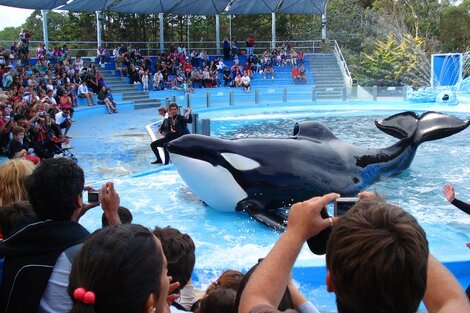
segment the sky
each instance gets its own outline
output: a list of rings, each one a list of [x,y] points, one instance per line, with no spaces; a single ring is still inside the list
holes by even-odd
[[[9,7],[7,6],[0,6],[0,30],[2,30],[6,27],[13,26],[11,27],[16,27],[22,25],[26,20],[26,18],[30,16],[33,11],[33,10],[22,9]]]

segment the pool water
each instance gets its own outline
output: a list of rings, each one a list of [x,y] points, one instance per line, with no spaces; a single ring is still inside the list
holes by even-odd
[[[279,236],[278,232],[268,228],[253,220],[246,213],[220,213],[203,204],[184,183],[172,165],[161,167],[149,164],[154,158],[149,146],[150,140],[144,126],[157,120],[155,108],[111,115],[93,116],[84,121],[78,121],[70,131],[73,136],[74,152],[85,171],[86,183],[97,186],[108,180],[114,181],[121,198],[121,204],[133,212],[135,222],[149,227],[170,225],[190,234],[196,245],[196,266],[194,278],[196,287],[203,289],[225,269],[247,270],[267,253]],[[454,184],[458,196],[464,200],[470,198],[470,150],[468,129],[450,137],[422,144],[418,149],[414,160],[409,169],[395,177],[383,179],[367,189],[375,190],[384,195],[392,202],[404,208],[416,217],[426,231],[432,253],[444,262],[466,261],[470,259],[470,251],[464,244],[470,241],[470,217],[447,203],[442,194],[441,187],[446,183]],[[289,137],[296,121],[313,119],[323,122],[339,138],[355,145],[367,147],[385,147],[395,143],[395,139],[377,129],[373,121],[400,112],[401,108],[379,111],[369,107],[365,109],[345,105],[321,107],[317,106],[262,108],[249,108],[229,111],[199,112],[202,118],[211,118],[211,135],[224,138],[265,137]],[[336,311],[334,295],[327,294],[324,282],[324,257],[313,255],[305,246],[296,264],[293,277],[308,298],[322,311]],[[81,221],[89,230],[100,228],[101,213],[98,208],[85,215]],[[469,272],[459,278],[466,287],[470,281]],[[468,119],[469,113],[453,112],[457,116]]]

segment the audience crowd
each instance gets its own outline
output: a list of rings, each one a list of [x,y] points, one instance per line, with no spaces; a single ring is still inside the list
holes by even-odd
[[[178,312],[218,313],[268,313],[285,312],[318,313],[317,309],[298,289],[292,280],[292,268],[306,240],[323,240],[326,247],[326,289],[336,295],[338,313],[381,312],[416,313],[422,300],[430,313],[470,313],[468,298],[454,276],[430,254],[426,234],[414,217],[402,209],[387,202],[374,193],[359,193],[360,200],[342,217],[327,217],[326,204],[335,200],[339,195],[329,194],[294,204],[289,211],[287,228],[267,255],[245,273],[230,269],[226,270],[198,297],[191,280],[196,260],[196,244],[190,236],[173,227],[156,226],[152,231],[133,222],[132,211],[120,206],[120,198],[112,182],[106,182],[99,191],[98,202],[84,203],[82,190],[86,189],[83,169],[71,159],[53,156],[69,138],[67,134],[71,126],[75,92],[84,84],[82,95],[94,106],[90,93],[101,93],[98,99],[104,102],[111,114],[117,109],[97,69],[92,64],[88,67],[77,58],[72,62],[67,55],[67,47],[51,51],[51,55],[41,45],[36,51],[38,66],[29,67],[27,50],[29,37],[26,30],[21,32],[19,44],[8,50],[8,59],[0,66],[3,76],[13,76],[10,84],[2,85],[5,91],[0,95],[2,147],[9,143],[7,152],[12,159],[0,166],[0,313],[29,312],[123,312],[161,313]],[[158,81],[157,88],[194,88],[193,73],[199,78],[198,84],[207,87],[221,83],[215,76],[223,75],[224,84],[233,84],[240,76],[240,85],[249,92],[251,72],[258,71],[274,76],[273,65],[293,64],[296,76],[302,76],[302,63],[298,57],[271,51],[256,59],[254,38],[247,37],[247,46],[250,56],[244,66],[234,62],[235,71],[224,66],[224,62],[241,52],[236,40],[224,45],[224,59],[208,60],[204,51],[187,53],[183,46],[160,56],[155,68]],[[163,162],[157,149],[173,139],[186,134],[191,111],[179,116],[176,102],[158,109],[163,121],[160,131],[163,138],[151,144],[157,158],[154,163]],[[120,72],[138,83],[148,84],[151,62],[136,50],[117,48],[115,53]],[[102,228],[90,234],[78,221],[89,210],[100,205],[103,211]],[[456,199],[453,188],[446,185],[443,190],[447,200],[468,214],[468,205]],[[110,55],[100,48],[97,53],[101,64],[108,62]],[[327,228],[330,232],[329,239],[319,235]],[[173,75],[173,83],[167,80]]]
[[[4,191],[0,196],[0,312],[137,312],[152,313],[187,312],[210,313],[285,312],[318,313],[317,308],[297,288],[291,277],[292,268],[305,240],[327,240],[318,236],[324,229],[332,229],[326,243],[326,287],[336,295],[338,312],[393,312],[416,313],[422,300],[430,313],[470,312],[470,303],[462,288],[450,272],[432,256],[429,250],[426,234],[414,217],[402,209],[384,201],[376,194],[367,192],[359,194],[361,200],[342,217],[325,217],[325,205],[340,196],[334,193],[293,204],[288,217],[288,227],[268,254],[244,274],[235,270],[225,270],[201,295],[196,291],[191,280],[196,259],[196,245],[190,236],[172,227],[155,227],[153,231],[133,223],[131,210],[121,207],[119,196],[112,182],[105,183],[99,191],[99,202],[83,203],[84,173],[78,164],[67,158],[42,160],[37,166],[28,160],[17,159],[8,161],[0,167],[0,176]],[[80,218],[89,210],[99,205],[103,208],[102,228],[91,234],[79,224]],[[456,203],[453,189],[447,185],[444,190],[447,199],[461,208],[463,202]]]
[[[172,47],[157,56],[154,62],[147,56],[143,56],[139,49],[123,46],[116,47],[113,51],[115,58],[116,69],[122,77],[129,77],[130,83],[143,85],[143,90],[182,90],[190,92],[197,88],[210,88],[221,86],[241,87],[249,91],[249,87],[242,82],[243,77],[254,78],[253,73],[264,74],[265,80],[268,73],[273,80],[276,67],[300,65],[304,64],[304,51],[297,52],[289,45],[273,50],[267,49],[261,54],[255,54],[255,45],[253,37],[246,38],[246,51],[240,49],[235,39],[230,42],[225,36],[223,43],[224,57],[217,56],[212,59],[204,49],[188,51],[183,45]],[[242,64],[239,59],[239,55],[246,55],[246,61]],[[227,64],[229,60],[231,65]],[[303,69],[305,75],[305,66]]]

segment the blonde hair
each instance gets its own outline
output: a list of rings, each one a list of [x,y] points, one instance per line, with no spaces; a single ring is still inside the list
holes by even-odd
[[[36,166],[30,161],[23,159],[13,159],[6,162],[0,166],[0,207],[12,204],[19,201],[28,200],[28,197],[25,186],[25,178],[31,174]]]

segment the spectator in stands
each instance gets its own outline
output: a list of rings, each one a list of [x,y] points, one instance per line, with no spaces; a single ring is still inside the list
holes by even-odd
[[[107,97],[109,89],[104,86],[103,86],[98,94],[98,104],[105,105],[107,109],[109,114],[116,113],[117,113],[117,111],[115,106],[113,103],[112,99],[111,99]],[[110,90],[109,93],[110,95]]]
[[[30,161],[23,159],[12,159],[14,160],[9,160],[0,165],[0,186],[2,191],[0,194],[0,207],[13,204],[15,202],[28,200],[28,195],[26,190],[25,181],[28,176],[33,172],[35,165]]]
[[[164,90],[165,88],[164,82],[163,80],[163,76],[160,69],[155,74],[153,78],[153,83],[152,83],[154,92],[155,91],[158,90]]]
[[[230,59],[231,45],[229,40],[226,35],[223,39],[223,47],[224,59],[225,61],[229,61]]]
[[[172,282],[178,282],[179,286],[172,293],[179,294],[188,284],[191,285],[191,277],[195,263],[195,246],[193,241],[189,235],[181,233],[177,228],[168,227],[162,228],[156,226],[152,233],[160,240],[168,265],[168,275],[173,278]],[[175,301],[170,305],[180,311],[185,311],[190,308],[196,302],[196,298],[193,292],[192,296],[187,299],[182,303],[180,301],[184,299],[178,298],[179,301]]]
[[[244,313],[259,310],[266,312],[277,312],[276,308],[287,285],[293,265],[305,241],[332,226],[331,233],[327,242],[326,255],[327,272],[326,283],[328,291],[335,292],[339,312],[416,312],[422,299],[430,313],[470,312],[470,304],[458,283],[451,273],[430,254],[425,232],[411,215],[402,209],[375,198],[361,200],[345,214],[339,218],[322,219],[321,212],[327,204],[340,196],[332,193],[294,204],[290,209],[287,229],[250,278],[241,296],[239,312]]]
[[[29,161],[33,162],[35,164],[39,164],[40,158],[34,155],[34,148],[30,147],[24,139],[25,135],[25,129],[20,126],[15,126],[12,130],[13,137],[9,144],[8,156],[10,159],[17,158],[22,158]]]
[[[118,55],[115,60],[115,67],[117,71],[119,71],[121,77],[126,76],[127,76],[127,67],[123,65],[123,60],[122,56]]]
[[[173,300],[174,296],[168,296],[177,284],[170,284],[167,274],[167,262],[163,252],[161,243],[148,229],[139,225],[128,224],[103,228],[92,234],[84,244],[73,263],[71,271],[68,289],[69,296],[73,301],[73,308],[71,312],[82,312],[90,310],[97,313],[109,312],[120,313],[136,312],[149,313],[155,312],[162,313],[169,313],[168,302]]]
[[[303,50],[299,50],[301,51],[297,54],[297,63],[300,64],[304,64],[304,54]]]
[[[263,66],[264,79],[266,79],[267,73],[269,73],[271,74],[271,78],[274,79],[274,68],[269,58]]]
[[[251,81],[249,75],[248,77],[248,72],[245,72],[243,77],[241,79],[241,85],[242,87],[247,93],[250,92],[251,86]]]
[[[286,52],[283,50],[285,49],[281,49],[279,53],[278,58],[280,60],[279,63],[280,66],[286,66],[287,64],[286,57],[287,59]]]
[[[294,66],[291,72],[292,77],[294,84],[299,83],[301,79],[300,76],[300,71],[298,67],[296,66],[298,65],[294,65]]]
[[[182,77],[178,75],[178,76],[173,78],[171,86],[172,91],[173,90],[182,90],[181,85]]]
[[[251,66],[249,62],[250,61],[246,61],[243,67],[243,73],[248,75],[248,77],[252,78],[252,73]]]
[[[109,61],[109,52],[105,49],[100,46],[97,50],[97,58],[98,60],[100,65],[105,64],[107,64]]]
[[[236,87],[240,87],[242,83],[242,76],[239,71],[238,73],[237,71],[237,73],[234,80],[234,86]]]
[[[144,72],[141,79],[142,79],[143,89],[144,91],[148,91],[149,78],[149,74],[148,71],[144,71]]]
[[[254,41],[254,37],[251,35],[247,37],[246,42],[246,46],[247,50],[246,54],[249,56],[254,54],[254,45],[255,45]]]
[[[227,67],[226,67],[223,73],[224,85],[225,86],[230,86],[232,82],[231,72],[229,68]]]
[[[215,60],[215,62],[217,69],[219,72],[220,73],[222,73],[225,68],[227,67],[226,65],[220,57],[217,57]]]
[[[99,71],[93,70],[92,69],[89,73],[89,74],[86,81],[87,83],[87,87],[92,90],[93,93],[95,93],[99,92],[100,88],[100,83],[99,85],[98,79]]]
[[[199,73],[196,67],[193,67],[193,68],[190,75],[189,83],[193,89],[194,88],[197,86],[199,86],[200,89],[202,87],[201,82],[199,77]]]
[[[3,312],[68,312],[71,307],[71,300],[68,295],[65,287],[68,283],[68,273],[73,256],[89,233],[77,222],[81,215],[89,209],[98,205],[98,203],[83,204],[82,197],[84,182],[83,170],[74,161],[64,158],[58,158],[47,160],[43,160],[26,180],[26,189],[31,204],[40,221],[28,225],[0,243],[0,255],[5,255],[4,272],[0,295],[0,305]],[[119,205],[119,196],[116,192],[112,183],[106,183],[101,189],[101,206],[112,224],[120,224],[117,212]],[[28,271],[21,270],[28,267]]]
[[[307,78],[306,73],[305,65],[303,64],[302,64],[299,72],[300,80],[301,81],[306,82],[304,83],[309,84],[309,82]]]
[[[77,96],[80,98],[86,98],[87,100],[88,106],[92,106],[96,105],[94,102],[93,96],[93,92],[91,92],[89,91],[85,80],[82,80],[82,82],[78,88],[77,92]]]
[[[203,83],[203,87],[208,88],[209,88],[213,87],[213,83],[214,83],[213,79],[211,76],[211,72],[210,74],[209,68],[210,67],[206,66],[203,71],[202,81]]]
[[[72,119],[70,115],[70,106],[68,107],[63,107],[62,110],[55,114],[55,121],[56,125],[58,125],[61,130],[65,129],[64,133],[63,134],[65,138],[71,139],[71,137],[67,135],[70,128],[71,128],[72,124]]]
[[[234,56],[234,57],[238,55],[239,51],[239,46],[237,40],[234,38],[232,38],[231,45],[232,56]]]
[[[289,51],[288,49],[287,62],[287,64],[290,65],[296,65],[297,63],[297,53],[292,47]]]

